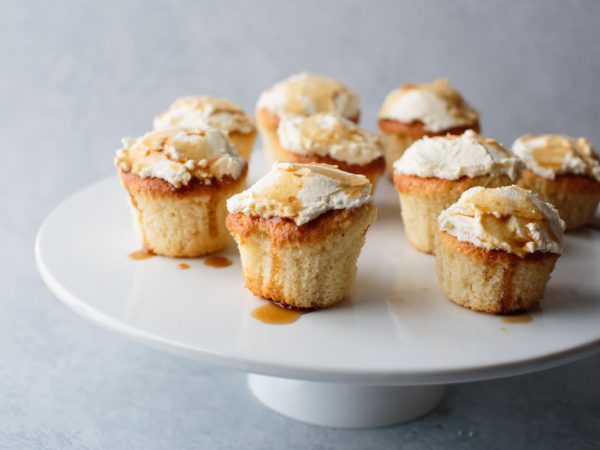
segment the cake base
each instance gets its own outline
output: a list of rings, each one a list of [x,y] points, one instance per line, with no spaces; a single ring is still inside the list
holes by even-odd
[[[256,124],[258,132],[261,138],[263,148],[265,153],[266,167],[269,168],[278,160],[277,155],[277,146],[279,141],[277,135],[277,128],[280,120],[278,115],[265,109],[258,109],[256,112]]]
[[[331,383],[296,380],[251,374],[248,377],[248,384],[251,391],[260,402],[279,413],[296,420],[322,426],[344,428],[367,428],[387,426],[407,422],[431,412],[441,401],[445,392],[445,385],[421,386],[395,386]]]
[[[231,240],[225,226],[225,219],[227,215],[226,202],[229,197],[243,190],[246,180],[246,170],[236,179],[226,177],[207,186],[195,179],[186,186],[175,188],[166,181],[158,178],[143,178],[131,173],[120,171],[120,178],[129,196],[129,202],[134,220],[134,228],[143,249],[157,255],[173,257],[198,257],[225,249]]]
[[[487,250],[476,246],[468,242],[463,242],[446,232],[438,231],[436,238],[436,268],[439,285],[446,296],[455,303],[477,311],[498,314],[506,314],[529,311],[535,307],[541,300],[559,255],[551,253],[535,252],[522,258],[516,255],[500,250]]]
[[[317,218],[299,227],[289,219],[274,218],[266,219],[238,213],[228,215],[226,225],[237,243],[246,287],[256,296],[296,309],[323,309],[341,301],[348,296],[356,274],[356,263],[365,240],[366,231],[376,218],[376,207],[370,203],[354,209],[328,211]]]

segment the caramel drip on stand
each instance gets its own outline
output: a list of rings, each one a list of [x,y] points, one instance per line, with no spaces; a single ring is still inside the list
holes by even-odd
[[[128,255],[130,259],[135,260],[142,260],[150,258],[156,255],[152,252],[147,250],[142,249],[142,250],[135,251],[131,253]]]
[[[502,319],[504,322],[514,324],[520,324],[529,323],[533,321],[533,316],[529,314],[525,314],[523,315],[513,315],[503,316]]]
[[[204,264],[208,266],[218,268],[222,268],[230,266],[233,264],[233,261],[226,257],[220,256],[209,256],[204,259]]]
[[[252,317],[266,324],[274,324],[278,325],[285,324],[290,324],[298,320],[302,314],[302,311],[286,309],[272,303],[268,303],[255,308],[252,312]]]

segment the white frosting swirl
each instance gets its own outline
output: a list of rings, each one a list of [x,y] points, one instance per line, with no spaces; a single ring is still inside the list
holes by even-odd
[[[442,212],[437,219],[441,230],[460,240],[488,250],[503,250],[522,257],[535,252],[561,253],[562,249],[564,224],[554,206],[541,200],[532,192],[514,185],[505,187],[495,188],[474,187],[464,192],[458,201]]]
[[[365,176],[347,173],[327,164],[308,164],[286,163],[281,162],[274,164],[269,172],[248,189],[228,199],[227,208],[230,213],[239,213],[266,218],[277,217],[292,219],[297,226],[307,223],[328,211],[334,210],[355,208],[374,201],[370,194],[371,184]]]
[[[413,175],[425,178],[432,177],[450,180],[455,180],[465,176],[472,178],[485,175],[507,175],[513,180],[517,178],[522,165],[520,161],[494,140],[484,138],[471,130],[468,130],[460,136],[425,137],[413,143],[406,151],[401,158],[394,162],[394,172],[406,175]]]
[[[321,112],[332,112],[350,119],[356,119],[359,114],[359,103],[357,95],[342,83],[327,77],[303,72],[291,76],[285,80],[277,83],[268,90],[261,93],[257,105],[257,109],[266,109],[282,117],[288,114],[294,114],[307,116]]]
[[[379,119],[390,119],[408,123],[419,121],[425,125],[426,129],[432,132],[438,132],[461,126],[474,126],[478,120],[478,114],[450,85],[446,79],[440,79],[430,83],[404,86],[400,89],[392,91],[386,98],[379,114]]]
[[[557,135],[551,134],[539,135],[527,134],[517,139],[512,146],[512,151],[523,160],[526,166],[536,174],[544,178],[553,180],[557,175],[566,174],[585,175],[593,178],[600,182],[600,163],[597,156],[594,152],[590,141],[584,138],[576,138],[564,135]]]
[[[198,97],[185,97],[178,99],[170,105],[168,109],[154,119],[154,130],[165,130],[177,128],[189,128],[206,130],[215,128],[228,133],[236,131],[243,134],[252,133],[255,129],[253,121],[241,108],[229,101],[221,98],[206,96]]]
[[[383,156],[382,145],[378,136],[366,132],[349,120],[331,113],[321,113],[308,117],[293,115],[286,116],[280,121],[277,132],[281,144],[284,149],[301,155],[309,155],[326,156],[336,160],[355,165],[365,165]]]
[[[161,178],[177,188],[186,185],[194,178],[201,180],[206,184],[211,184],[213,179],[219,180],[226,176],[238,179],[246,166],[246,162],[239,154],[227,136],[219,130],[199,130],[181,129],[177,130],[157,131],[151,132],[138,139],[124,139],[122,148],[117,151],[115,163],[120,170],[133,173],[143,178]]]

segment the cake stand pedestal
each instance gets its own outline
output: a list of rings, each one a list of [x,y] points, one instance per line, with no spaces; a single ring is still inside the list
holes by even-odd
[[[371,385],[359,384],[314,382],[250,374],[248,378],[248,384],[251,391],[260,402],[279,413],[300,421],[327,427],[352,428],[381,427],[410,421],[431,412],[442,400],[446,387],[441,385],[407,386]]]

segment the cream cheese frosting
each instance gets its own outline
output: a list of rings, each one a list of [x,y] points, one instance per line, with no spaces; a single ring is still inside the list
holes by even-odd
[[[518,177],[522,164],[518,159],[494,140],[485,138],[471,130],[467,131],[459,136],[450,135],[437,137],[425,137],[413,143],[405,152],[402,157],[393,163],[394,172],[406,175],[413,175],[425,178],[432,177],[450,180],[455,180],[465,176],[470,178],[487,175],[507,175],[513,180]]]
[[[566,174],[585,175],[593,178],[600,182],[600,164],[598,155],[594,153],[591,142],[584,138],[576,138],[564,135],[550,134],[537,135],[531,134],[526,134],[515,141],[512,146],[512,151],[523,160],[526,166],[536,174],[547,179],[555,179],[556,175]]]
[[[154,130],[163,130],[181,128],[192,128],[206,130],[215,128],[228,133],[235,132],[246,134],[254,132],[255,128],[253,121],[240,107],[225,99],[208,96],[200,96],[198,97],[185,97],[178,99],[170,105],[168,109],[154,119]]]
[[[228,176],[235,179],[239,177],[246,166],[246,162],[239,154],[224,132],[217,130],[178,129],[172,130],[151,132],[138,139],[123,138],[123,147],[117,151],[115,163],[120,170],[133,173],[143,178],[159,178],[168,182],[176,188],[185,186],[194,178],[198,179],[207,184],[211,184],[213,179],[221,180],[224,176]]]
[[[395,120],[407,123],[421,121],[430,132],[438,132],[461,126],[474,126],[478,121],[479,115],[462,97],[458,92],[454,90],[446,79],[437,79],[433,83],[415,84],[407,84],[400,88],[389,93],[385,100],[383,105],[379,112],[379,118]]]
[[[359,115],[359,101],[357,95],[342,83],[328,77],[304,72],[290,76],[285,80],[277,83],[268,90],[261,93],[257,105],[257,109],[266,109],[282,117],[287,114],[311,115],[321,112],[332,112],[350,119],[356,119]]]
[[[503,250],[522,257],[535,252],[546,252],[560,254],[562,251],[564,223],[554,206],[541,200],[531,191],[513,185],[508,187],[492,188],[474,187],[464,192],[458,201],[442,212],[437,219],[441,230],[460,240],[488,250]]]
[[[361,129],[352,122],[333,113],[320,113],[308,117],[295,115],[284,116],[279,124],[277,132],[281,144],[284,149],[300,155],[309,155],[326,156],[336,160],[355,165],[365,165],[383,156],[382,144],[378,136],[367,132]]]
[[[227,208],[230,213],[242,213],[253,216],[259,216],[265,218],[278,217],[291,219],[298,225],[302,225],[318,217],[327,211],[334,210],[356,208],[373,201],[370,182],[365,176],[347,173],[327,164],[304,164],[280,162],[274,164],[271,170],[248,189],[228,199]]]

